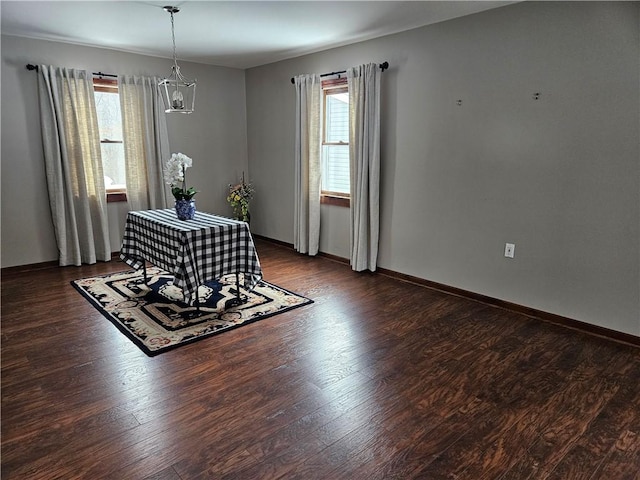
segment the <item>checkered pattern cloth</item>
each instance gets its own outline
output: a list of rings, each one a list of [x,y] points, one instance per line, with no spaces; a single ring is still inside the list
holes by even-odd
[[[185,302],[189,304],[196,298],[197,288],[205,282],[218,279],[227,274],[242,273],[245,288],[251,290],[262,277],[262,272],[251,234],[247,223],[205,213],[196,212],[194,220],[178,220],[173,209],[134,211],[128,213],[120,254],[120,258],[131,267],[138,269],[142,267],[145,260],[165,270],[174,276],[174,284],[183,290]]]

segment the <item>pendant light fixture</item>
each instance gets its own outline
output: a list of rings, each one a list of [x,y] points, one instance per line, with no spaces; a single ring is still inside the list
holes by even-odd
[[[164,6],[164,10],[171,14],[171,24],[173,48],[173,64],[171,68],[171,75],[159,82],[159,86],[163,88],[164,93],[163,97],[165,105],[165,113],[180,113],[189,114],[194,111],[196,81],[187,80],[180,72],[180,68],[177,63],[175,38],[174,27],[174,14],[179,12],[179,8],[172,6]]]

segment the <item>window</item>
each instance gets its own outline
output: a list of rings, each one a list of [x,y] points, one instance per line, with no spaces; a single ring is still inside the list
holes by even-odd
[[[346,77],[322,82],[324,94],[324,115],[322,143],[321,174],[322,184],[321,188],[322,202],[327,203],[349,206],[350,186],[349,139],[349,95]]]
[[[126,180],[122,123],[117,81],[109,79],[95,78],[94,83],[94,95],[100,136],[102,160],[108,201],[126,201]]]

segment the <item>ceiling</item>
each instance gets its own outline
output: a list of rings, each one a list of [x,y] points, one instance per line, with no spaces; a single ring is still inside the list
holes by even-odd
[[[1,34],[7,34],[105,48],[134,53],[171,58],[172,52],[170,15],[162,7],[168,4],[180,7],[180,12],[174,15],[177,59],[244,69],[378,37],[514,3],[510,1],[278,1],[178,1],[174,0],[150,1],[2,1],[0,2]]]

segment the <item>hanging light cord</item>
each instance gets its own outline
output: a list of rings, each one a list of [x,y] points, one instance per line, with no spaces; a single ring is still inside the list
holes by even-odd
[[[176,51],[175,35],[174,28],[174,11],[178,10],[174,7],[173,7],[168,11],[170,11],[171,21],[172,34],[173,52],[174,66],[176,70],[177,74],[178,72],[177,60]]]
[[[172,6],[165,6],[164,10],[170,13],[171,23],[172,38],[173,56],[174,64],[172,69],[175,73],[177,79],[183,79],[183,78],[180,72],[180,69],[177,63],[176,45],[175,38],[175,31],[174,14],[180,11],[178,7]]]

